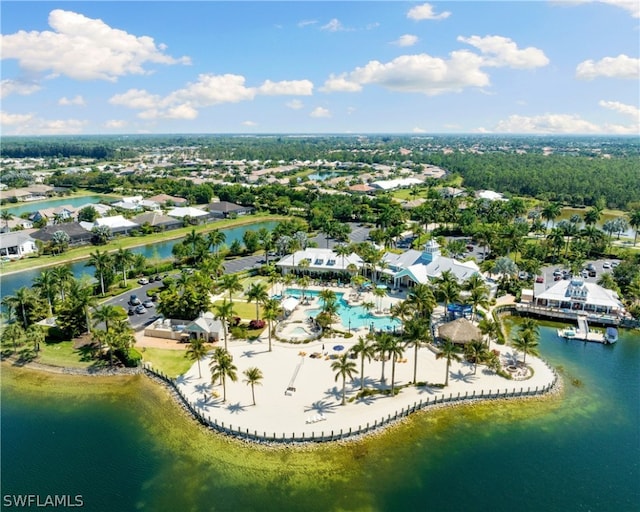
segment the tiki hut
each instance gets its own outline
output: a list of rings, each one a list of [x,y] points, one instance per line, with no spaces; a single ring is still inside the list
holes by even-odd
[[[461,344],[463,345],[475,340],[482,340],[482,335],[480,331],[472,322],[465,318],[460,318],[442,325],[438,328],[438,336],[441,338],[447,339],[456,344]]]

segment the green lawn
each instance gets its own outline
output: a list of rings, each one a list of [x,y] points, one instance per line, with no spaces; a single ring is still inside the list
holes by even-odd
[[[173,350],[147,347],[140,349],[143,357],[143,361],[151,363],[154,369],[159,370],[171,377],[175,378],[184,373],[191,367],[193,361],[185,357],[187,347],[186,343],[184,351],[180,350]]]
[[[255,319],[255,302],[248,303],[243,301],[238,301],[234,300],[233,302],[234,316],[238,316],[245,320],[250,320]],[[219,300],[214,302],[214,306],[222,304],[223,300]]]
[[[82,352],[73,348],[73,341],[64,341],[56,343],[45,343],[41,345],[36,361],[43,364],[62,367],[77,368],[87,368],[93,365],[95,361],[88,358],[84,362]]]

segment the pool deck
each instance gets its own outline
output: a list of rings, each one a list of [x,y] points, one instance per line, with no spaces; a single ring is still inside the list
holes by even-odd
[[[198,377],[198,364],[194,364],[176,383],[182,393],[200,413],[219,424],[264,436],[277,435],[314,437],[353,430],[373,424],[419,402],[438,398],[492,391],[497,392],[541,389],[552,384],[556,377],[552,369],[541,359],[528,356],[527,363],[534,371],[531,377],[510,381],[479,365],[475,374],[472,363],[452,361],[449,374],[449,385],[444,388],[428,385],[421,387],[407,386],[395,397],[379,394],[341,404],[342,382],[331,369],[332,357],[349,350],[368,329],[362,327],[353,338],[323,338],[304,344],[291,344],[272,340],[273,350],[269,353],[266,333],[255,341],[229,341],[228,346],[237,370],[237,382],[226,381],[226,402],[222,402],[222,386],[217,382],[212,386],[209,368],[210,356],[201,362],[202,377]],[[434,351],[429,348],[420,348],[417,359],[417,381],[443,385],[445,379],[446,360],[436,360]],[[390,360],[385,363],[385,382],[381,382],[383,361],[365,361],[364,382],[366,388],[389,389],[392,369]],[[395,386],[403,386],[413,380],[414,352],[412,348],[407,350],[395,369]],[[260,385],[255,386],[256,406],[252,405],[251,387],[245,383],[243,372],[250,367],[258,367],[264,375]],[[346,399],[354,398],[360,388],[360,374],[346,380]],[[510,347],[494,345],[490,348],[499,350],[506,365],[515,360],[518,355]],[[357,371],[360,372],[360,359],[354,359]],[[339,345],[345,347],[339,351],[333,349]]]

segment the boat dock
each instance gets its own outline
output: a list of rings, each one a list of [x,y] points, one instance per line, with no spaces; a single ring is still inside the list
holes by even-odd
[[[592,342],[605,343],[605,338],[604,333],[597,331],[591,331],[588,324],[587,318],[583,316],[579,316],[577,319],[578,329],[571,328],[561,329],[558,330],[558,335],[566,339],[573,339]]]

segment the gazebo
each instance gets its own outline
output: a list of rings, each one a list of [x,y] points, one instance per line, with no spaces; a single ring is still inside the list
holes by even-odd
[[[445,338],[456,344],[461,344],[463,345],[475,340],[479,341],[482,340],[482,335],[479,329],[469,320],[463,317],[439,326],[438,331],[438,336],[441,338]]]

